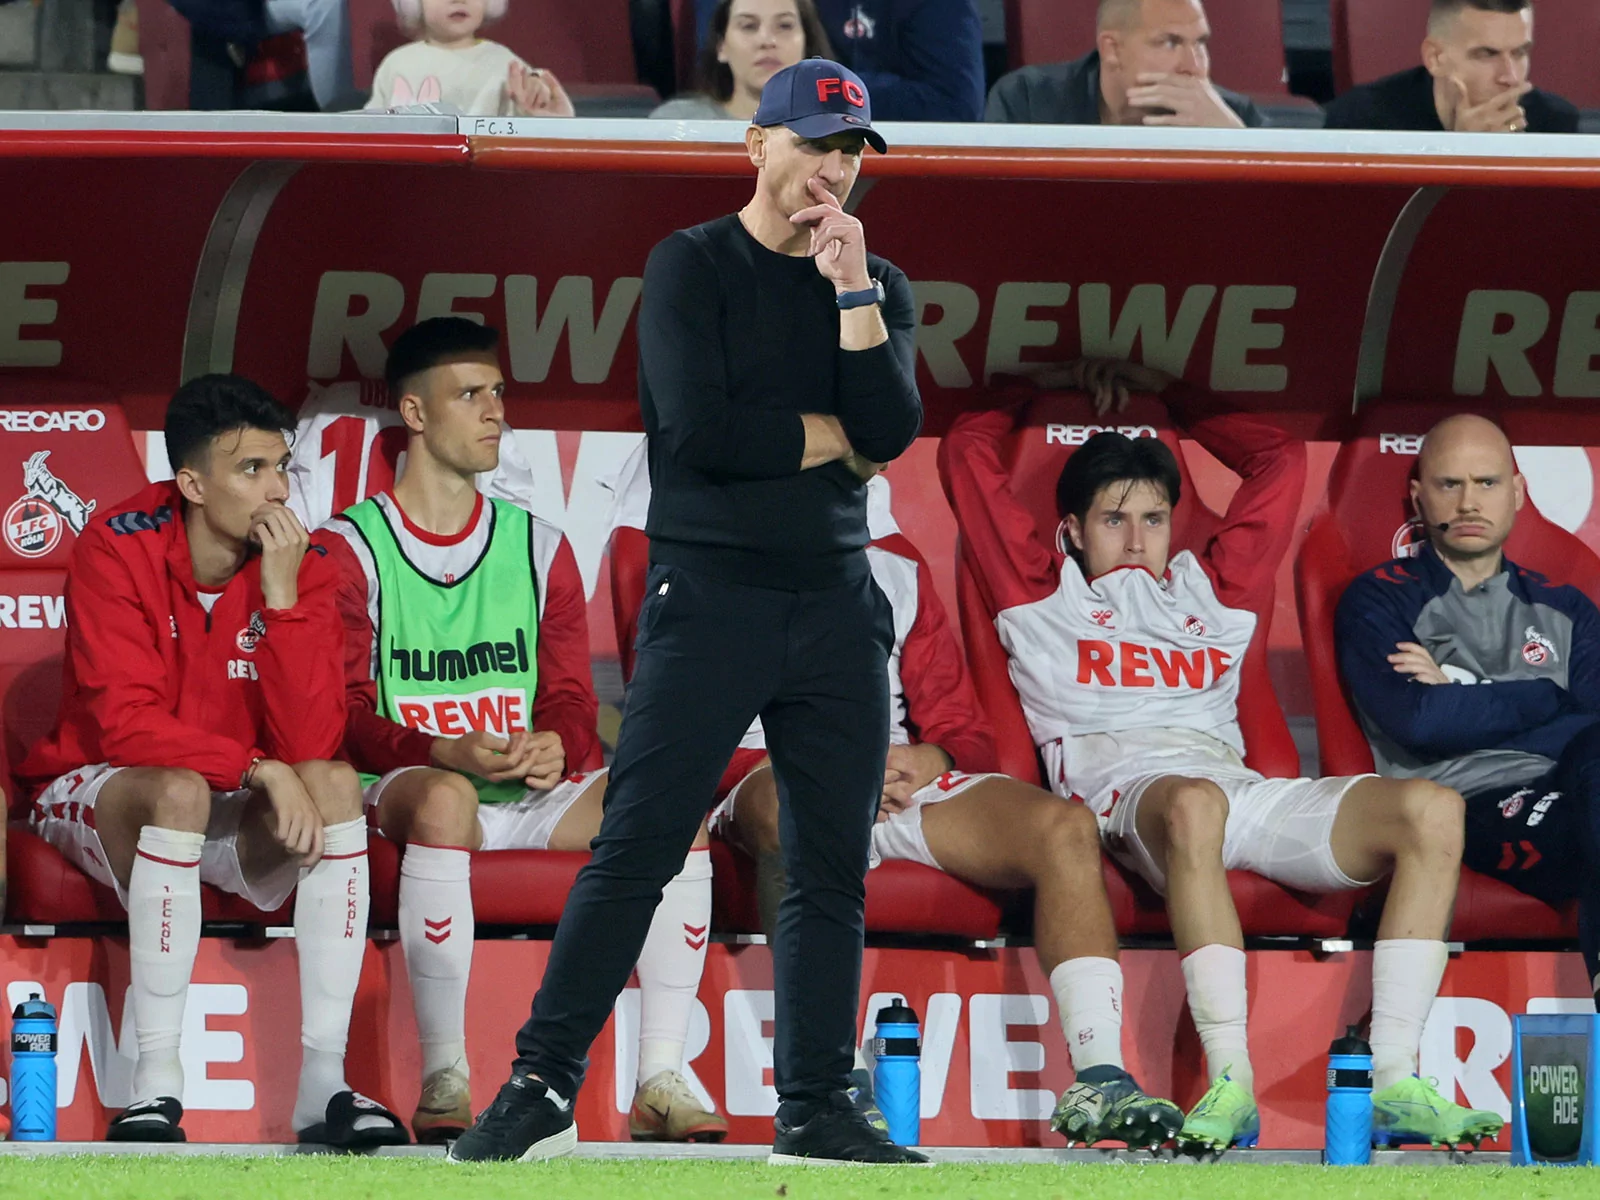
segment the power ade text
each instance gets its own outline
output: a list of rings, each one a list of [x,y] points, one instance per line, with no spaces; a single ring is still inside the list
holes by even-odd
[[[428,682],[466,679],[487,673],[527,673],[530,668],[525,631],[518,627],[513,642],[478,642],[465,649],[420,650],[397,647],[392,638],[389,657],[401,680]]]
[[[1114,643],[1089,639],[1079,639],[1077,682],[1107,687],[1148,688],[1154,687],[1200,689],[1218,681],[1231,664],[1231,656],[1216,647],[1197,649],[1188,653],[1125,642]]]

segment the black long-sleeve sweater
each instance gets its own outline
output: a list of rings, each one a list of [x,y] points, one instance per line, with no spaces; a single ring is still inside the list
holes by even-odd
[[[882,309],[890,341],[866,351],[845,351],[839,347],[840,316],[833,286],[819,274],[813,260],[770,251],[753,238],[734,215],[670,235],[653,249],[645,270],[638,325],[641,409],[648,437],[652,496],[647,524],[653,562],[696,570],[731,581],[786,590],[814,590],[857,579],[867,572],[866,486],[840,462],[802,471],[805,412],[837,416],[855,451],[879,463],[895,458],[909,446],[921,427],[922,408],[915,380],[915,311],[910,285],[899,268],[869,253],[868,271],[887,290]]]

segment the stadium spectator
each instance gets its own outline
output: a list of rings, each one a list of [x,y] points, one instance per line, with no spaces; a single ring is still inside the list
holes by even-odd
[[[1241,662],[1272,596],[1275,574],[1289,544],[1306,474],[1304,445],[1255,417],[1222,409],[1215,398],[1150,368],[1086,359],[1061,370],[1050,382],[1090,391],[1103,412],[1131,389],[1162,395],[1179,427],[1241,476],[1241,485],[1202,553],[1171,551],[1172,511],[1180,500],[1178,463],[1163,441],[1097,433],[1068,459],[1056,484],[1062,553],[1038,536],[1031,514],[1007,488],[999,447],[1016,420],[1009,411],[967,413],[958,418],[940,447],[939,465],[967,553],[1009,656],[1011,673],[1053,789],[1080,798],[1098,815],[1107,850],[1164,894],[1211,1085],[1180,1131],[1179,1147],[1218,1150],[1255,1143],[1260,1127],[1247,1040],[1246,958],[1225,871],[1246,868],[1295,890],[1319,893],[1358,887],[1391,876],[1373,959],[1374,1139],[1390,1143],[1452,1143],[1497,1135],[1500,1117],[1460,1108],[1416,1075],[1421,1034],[1447,961],[1446,932],[1459,871],[1463,806],[1459,794],[1430,781],[1376,778],[1268,779],[1246,767],[1237,710]]]
[[[353,104],[355,92],[352,61],[351,26],[347,0],[265,0],[267,34],[277,35],[299,30],[303,35],[311,89],[319,108],[326,111]]]
[[[856,72],[871,91],[875,116],[880,120],[964,122],[982,119],[984,78],[981,24],[976,0],[816,0],[822,22],[839,61]]]
[[[30,826],[90,877],[114,889],[128,912],[131,1003],[137,1050],[129,1106],[110,1122],[108,1141],[182,1142],[184,1073],[179,1054],[186,998],[199,943],[202,880],[272,913],[297,888],[293,922],[300,973],[303,1057],[292,1123],[300,1141],[356,1148],[407,1142],[405,1128],[390,1111],[351,1090],[343,1075],[346,1040],[366,944],[368,901],[367,834],[358,775],[335,757],[346,725],[335,573],[286,504],[291,414],[260,387],[236,376],[207,375],[181,386],[165,413],[165,440],[176,479],[151,485],[88,526],[74,550],[65,588],[69,632],[57,728],[24,760],[19,775],[37,789]]]
[[[1338,602],[1335,628],[1338,661],[1381,772],[1394,777],[1430,779],[1463,792],[1467,806],[1464,863],[1552,904],[1576,897],[1582,902],[1580,937],[1587,975],[1600,996],[1600,611],[1577,587],[1557,585],[1507,559],[1503,551],[1527,492],[1505,435],[1486,418],[1466,414],[1440,422],[1425,439],[1409,491],[1426,540],[1414,558],[1398,558],[1355,579]]]
[[[190,23],[190,105],[203,111],[272,106],[286,111],[329,110],[353,105],[358,98],[353,82],[350,21],[346,0],[171,0],[176,10]],[[251,81],[255,73],[265,82]]]
[[[1349,90],[1326,107],[1327,128],[1423,131],[1577,133],[1579,110],[1565,99],[1534,87],[1530,78],[1534,31],[1533,0],[1433,0],[1421,49],[1422,65]]]
[[[901,533],[890,511],[888,481],[875,477],[868,485],[869,560],[875,582],[891,603],[895,636],[889,671],[891,727],[888,763],[873,840],[871,864],[890,859],[918,862],[979,886],[1034,892],[1033,938],[1041,970],[1051,985],[1076,1077],[1052,1117],[1052,1127],[1073,1142],[1123,1141],[1133,1146],[1159,1146],[1175,1136],[1184,1115],[1172,1102],[1147,1096],[1122,1065],[1122,980],[1113,918],[1102,878],[1096,822],[1085,808],[998,773],[993,738],[925,560]],[[770,943],[776,936],[776,912],[783,890],[778,787],[759,720],[749,728],[720,786],[712,828],[756,860],[761,921]],[[646,456],[640,448],[619,473],[616,524],[642,528],[650,498]],[[859,1104],[871,1105],[871,1071],[860,1059],[852,1077]]]
[[[813,0],[718,0],[712,14],[708,40],[703,44],[698,65],[698,93],[678,96],[653,110],[651,117],[685,120],[704,119],[735,119],[748,122],[758,107],[765,83],[776,71],[810,57],[834,57]]]
[[[656,246],[646,264],[638,324],[641,405],[654,490],[649,521],[652,563],[601,831],[569,897],[529,1019],[519,1032],[512,1077],[449,1153],[462,1161],[533,1159],[571,1152],[578,1138],[572,1112],[589,1047],[609,1017],[644,940],[653,908],[704,820],[708,799],[750,721],[763,717],[783,787],[788,879],[774,954],[775,1161],[925,1162],[869,1125],[847,1097],[863,947],[865,874],[888,746],[887,658],[893,636],[887,603],[871,582],[864,479],[911,444],[921,425],[921,404],[914,377],[914,303],[905,274],[866,250],[863,225],[844,211],[866,145],[885,150],[863,81],[836,62],[812,58],[772,76],[745,140],[758,180],[743,210],[673,234]]]
[[[484,24],[504,16],[509,0],[393,0],[400,27],[417,39],[386,54],[375,74],[372,94],[366,106],[370,110],[421,104],[445,104],[469,116],[574,116],[571,100],[552,71],[531,67],[505,45],[476,36]]]
[[[472,1116],[465,1036],[465,1009],[474,933],[469,856],[476,850],[521,849],[587,850],[600,825],[606,772],[581,770],[597,749],[585,592],[571,548],[559,531],[508,501],[483,497],[474,480],[499,466],[504,382],[498,360],[498,332],[461,317],[427,319],[399,336],[391,349],[385,374],[408,436],[404,469],[393,487],[331,519],[317,535],[342,577],[338,601],[345,626],[349,715],[344,750],[366,776],[366,802],[384,835],[404,846],[400,882],[400,930],[422,1046],[423,1089],[412,1124],[419,1141],[443,1142],[464,1132]],[[701,1107],[680,1071],[707,942],[684,937],[684,927],[706,930],[711,910],[711,870],[704,832],[667,885],[636,966],[641,986],[639,1082],[629,1128],[641,1140],[721,1140],[726,1121]],[[499,711],[484,709],[484,695],[500,698]]]
[[[1210,28],[1200,0],[1100,0],[1097,15],[1097,46],[1084,57],[1067,63],[1027,65],[1000,78],[988,96],[985,119],[992,122],[1083,125],[1133,125],[1242,128],[1264,125],[1263,117],[1250,98],[1215,86],[1210,79]],[[1250,31],[1231,31],[1234,36],[1251,36]]]

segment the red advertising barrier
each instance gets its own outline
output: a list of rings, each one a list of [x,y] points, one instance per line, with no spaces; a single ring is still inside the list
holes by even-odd
[[[868,949],[858,1010],[865,1022],[886,995],[904,995],[923,1020],[923,1141],[929,1145],[1056,1146],[1047,1117],[1072,1073],[1050,992],[1030,950],[960,951]],[[185,1126],[192,1141],[288,1141],[298,1068],[298,986],[292,941],[247,943],[205,938],[184,1017]],[[1320,1148],[1328,1042],[1370,1008],[1370,954],[1342,954],[1320,961],[1297,951],[1260,951],[1249,954],[1250,1030],[1265,1148]],[[37,989],[60,1008],[59,1135],[63,1140],[98,1140],[110,1115],[127,1101],[132,1068],[127,1010],[127,952],[124,940],[0,938],[0,977],[8,1006]],[[1509,1114],[1510,1013],[1593,1010],[1581,966],[1575,955],[1469,953],[1453,958],[1423,1034],[1421,1070],[1457,1101]],[[773,998],[767,948],[712,945],[687,1048],[692,1078],[730,1119],[735,1142],[769,1141],[776,1100],[770,1083]],[[1149,1090],[1192,1106],[1204,1089],[1199,1042],[1187,1013],[1177,957],[1166,950],[1124,952],[1127,1065]],[[352,1084],[409,1114],[420,1090],[420,1058],[402,954],[394,942],[369,945],[353,1021],[347,1074]],[[494,940],[477,943],[467,1014],[475,1109],[485,1107],[510,1067],[513,1034],[524,1018],[548,954],[546,942]],[[588,1140],[625,1140],[636,1056],[638,992],[628,990],[595,1045],[577,1113],[581,1135]]]

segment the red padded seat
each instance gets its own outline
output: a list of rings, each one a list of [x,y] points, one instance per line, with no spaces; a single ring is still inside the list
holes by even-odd
[[[4,726],[3,760],[14,769],[31,745],[53,728],[59,706],[66,627],[62,595],[68,562],[82,526],[146,485],[146,475],[123,412],[103,387],[66,381],[0,380],[0,409],[20,415],[0,426],[0,465],[10,478],[0,478],[0,674],[0,709]],[[8,915],[14,921],[43,924],[123,919],[122,909],[111,890],[96,885],[19,822],[13,822],[8,835]],[[6,771],[9,814],[24,818],[28,801]]]

